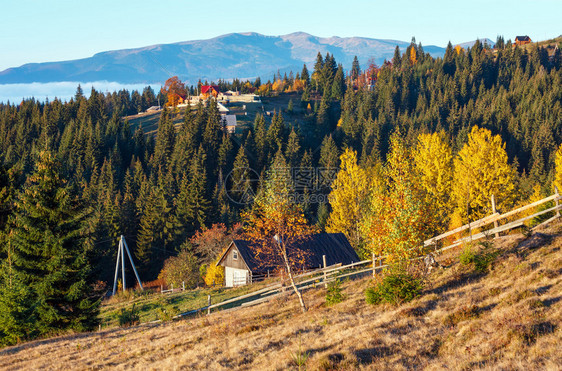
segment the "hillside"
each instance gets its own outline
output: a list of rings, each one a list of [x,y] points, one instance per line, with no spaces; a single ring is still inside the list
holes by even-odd
[[[533,50],[537,48],[545,48],[551,57],[554,53],[555,49],[558,45],[558,47],[562,46],[562,35],[555,38],[529,43],[531,44],[522,45],[521,47],[525,49],[527,52],[531,52]]]
[[[403,52],[408,46],[410,42],[354,37],[344,38],[336,37],[324,38],[300,32],[279,36],[268,36],[256,33],[235,33],[219,36],[211,39],[187,41],[170,44],[162,44],[133,49],[117,50],[98,53],[91,57],[77,60],[43,63],[34,63],[8,69],[0,72],[0,84],[70,81],[110,81],[122,83],[161,83],[171,76],[178,75],[180,79],[194,84],[198,81],[239,78],[254,78],[258,76],[267,79],[279,70],[300,72],[304,62],[311,68],[319,51],[324,55],[329,52],[340,62],[349,67],[356,54],[364,67],[371,57],[380,65],[385,59],[391,59],[397,44]],[[444,55],[445,48],[434,46],[424,46],[424,50],[435,58]]]
[[[368,278],[344,283],[346,300],[331,307],[324,306],[325,290],[319,289],[306,292],[305,297],[311,309],[305,314],[300,314],[295,298],[282,299],[252,307],[169,323],[110,329],[96,332],[36,341],[0,350],[0,369],[52,368],[57,369],[77,368],[232,369],[297,369],[299,364],[309,369],[404,369],[416,367],[431,369],[557,369],[562,362],[559,346],[562,335],[562,224],[558,223],[527,238],[520,234],[507,236],[472,247],[477,255],[488,258],[489,266],[477,270],[473,264],[460,264],[458,250],[437,258],[444,267],[428,275],[425,289],[420,297],[409,303],[395,307],[386,305],[372,306],[365,303],[363,291],[371,284]]]

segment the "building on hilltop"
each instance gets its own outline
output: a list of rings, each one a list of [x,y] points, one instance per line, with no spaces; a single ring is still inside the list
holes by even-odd
[[[516,36],[515,40],[515,44],[518,45],[524,45],[528,44],[532,42],[531,38],[529,36],[525,35],[526,36]]]
[[[257,281],[258,277],[265,277],[268,273],[268,268],[261,266],[255,256],[255,251],[252,247],[253,242],[244,240],[233,240],[225,252],[221,256],[216,265],[220,265],[225,267],[225,286],[230,287],[245,285]],[[316,234],[297,244],[296,248],[309,252],[305,269],[316,269],[323,266],[323,255],[326,255],[326,265],[329,266],[341,263],[342,265],[346,265],[360,261],[358,256],[343,233],[323,233]]]
[[[220,92],[220,90],[219,86],[213,85],[205,85],[201,86],[201,96],[204,98],[208,98],[212,95],[216,99]]]

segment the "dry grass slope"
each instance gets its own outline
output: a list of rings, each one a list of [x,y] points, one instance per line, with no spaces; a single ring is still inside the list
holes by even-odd
[[[472,264],[459,264],[458,252],[438,259],[446,267],[431,273],[422,296],[409,303],[398,306],[371,306],[365,303],[363,292],[370,283],[368,279],[344,283],[346,300],[329,308],[324,305],[325,293],[323,289],[308,291],[305,296],[312,310],[301,315],[295,298],[282,299],[248,308],[216,313],[206,316],[157,325],[148,325],[47,339],[0,350],[0,369],[88,369],[111,368],[174,369],[248,369],[271,370],[298,369],[299,364],[310,370],[355,369],[408,369],[412,368],[465,370],[472,369],[560,369],[562,365],[561,341],[562,335],[562,225],[558,224],[528,239],[520,235],[505,236],[495,241],[494,246],[480,246],[484,253],[499,253],[484,272],[477,271]]]

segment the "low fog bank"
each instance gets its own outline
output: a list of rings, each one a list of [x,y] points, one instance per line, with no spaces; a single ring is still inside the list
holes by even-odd
[[[102,93],[118,91],[124,89],[131,91],[136,90],[140,92],[146,87],[150,85],[157,92],[160,88],[160,84],[123,84],[116,82],[103,81],[87,82],[82,82],[66,81],[64,82],[38,83],[12,84],[0,84],[0,103],[5,103],[9,102],[18,104],[24,99],[34,98],[40,101],[50,100],[51,101],[57,98],[63,101],[67,101],[74,97],[78,86],[80,84],[85,96],[89,97],[92,87]]]

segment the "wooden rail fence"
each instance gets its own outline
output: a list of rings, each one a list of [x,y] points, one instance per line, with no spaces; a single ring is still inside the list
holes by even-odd
[[[485,217],[426,240],[420,248],[421,255],[412,259],[422,259],[426,254],[443,252],[468,242],[491,236],[498,237],[500,233],[523,226],[526,221],[550,213],[556,214],[534,228],[551,222],[560,217],[560,211],[562,207],[559,202],[562,198],[556,189],[554,194],[535,202],[502,214],[496,211],[495,199],[492,195],[492,214]],[[387,256],[375,256],[371,259],[357,262],[343,266],[339,264],[318,269],[295,276],[298,288],[304,289],[318,285],[325,285],[336,278],[341,278],[366,274],[370,272],[374,275],[389,265],[385,263]],[[217,303],[212,304],[210,295],[206,307],[179,314],[178,317],[205,311],[209,313],[214,309],[240,302],[240,306],[248,306],[270,300],[275,297],[293,292],[289,286],[285,286],[280,282],[276,282],[258,290]],[[502,225],[500,222],[523,212],[553,201],[556,205]],[[437,242],[453,236],[468,230],[468,236],[461,237],[446,246],[437,249]],[[493,223],[493,228],[475,234],[471,233],[476,229],[483,228]]]

